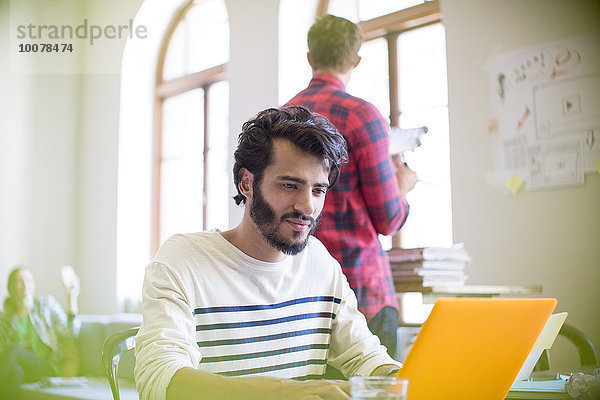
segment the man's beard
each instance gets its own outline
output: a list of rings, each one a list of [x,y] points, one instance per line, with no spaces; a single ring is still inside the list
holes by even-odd
[[[259,231],[265,240],[273,247],[285,254],[290,255],[295,255],[299,253],[306,247],[309,238],[317,229],[319,223],[320,215],[316,220],[311,217],[303,215],[298,212],[292,212],[283,214],[278,222],[273,208],[267,202],[262,195],[260,187],[260,182],[253,182],[253,191],[254,195],[250,207],[250,217],[258,227]],[[295,218],[310,221],[310,229],[304,241],[298,243],[292,242],[284,237],[281,233],[281,225],[287,218]],[[298,231],[293,231],[291,235],[295,238],[300,238],[304,232]]]

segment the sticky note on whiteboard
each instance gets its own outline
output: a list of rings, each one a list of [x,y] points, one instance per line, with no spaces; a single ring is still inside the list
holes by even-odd
[[[517,176],[517,175],[513,174],[506,183],[505,186],[508,191],[513,195],[516,195],[523,187],[525,183],[522,179]]]

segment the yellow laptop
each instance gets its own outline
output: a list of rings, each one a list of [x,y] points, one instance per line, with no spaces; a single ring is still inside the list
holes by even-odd
[[[557,303],[556,299],[476,298],[441,298],[436,302],[430,315],[423,325],[398,375],[409,380],[408,400],[501,400],[505,398],[518,373]]]

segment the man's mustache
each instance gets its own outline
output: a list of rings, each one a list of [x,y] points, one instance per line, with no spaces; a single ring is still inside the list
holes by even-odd
[[[311,227],[315,225],[316,220],[310,216],[304,215],[298,212],[290,212],[285,214],[280,218],[280,222],[284,222],[286,219],[290,218],[301,219],[299,220],[309,221]]]

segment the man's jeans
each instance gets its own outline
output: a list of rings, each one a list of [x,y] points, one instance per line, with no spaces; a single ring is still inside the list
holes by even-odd
[[[372,333],[378,336],[383,345],[387,348],[389,354],[393,359],[396,353],[397,345],[398,311],[390,306],[387,306],[382,309],[368,322],[368,326]]]

